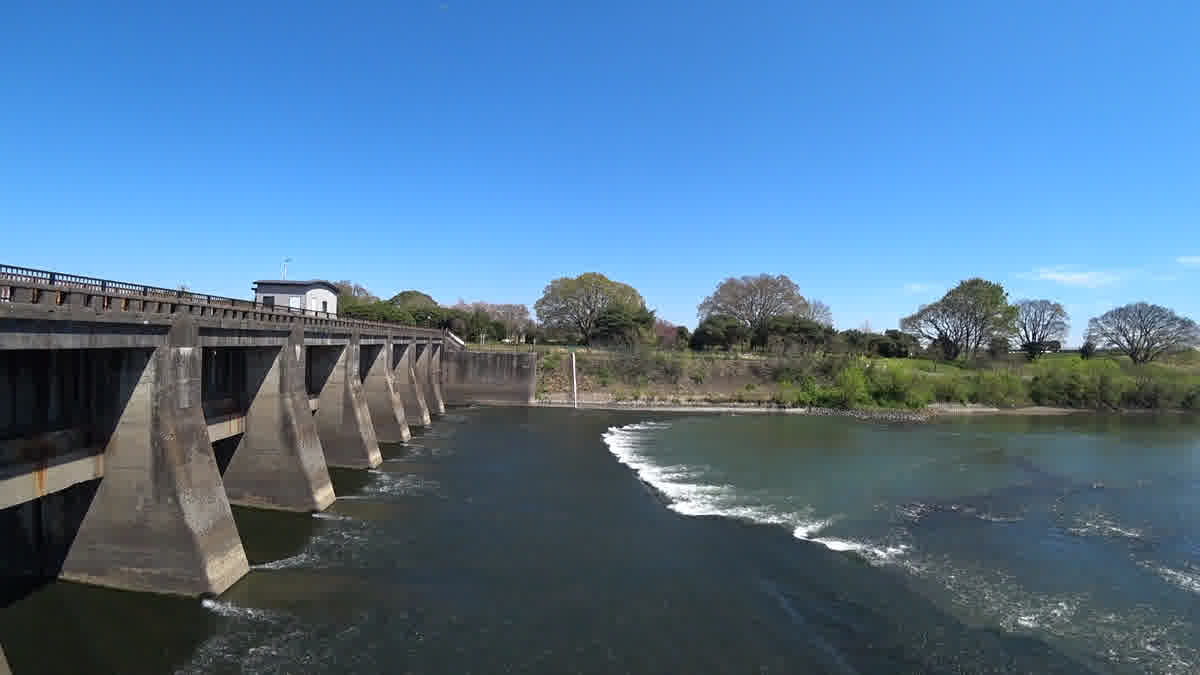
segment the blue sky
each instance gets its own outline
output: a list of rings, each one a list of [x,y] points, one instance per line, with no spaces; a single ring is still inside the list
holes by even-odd
[[[637,287],[663,318],[694,326],[696,305],[724,276],[787,273],[806,294],[830,303],[838,326],[887,328],[958,281],[976,275],[1004,283],[1011,297],[1047,297],[1067,305],[1076,341],[1089,318],[1117,304],[1146,299],[1200,319],[1200,5],[1193,2],[819,2],[406,0],[402,2],[16,2],[0,8],[0,262],[247,296],[253,279],[277,277],[282,258],[291,256],[290,278],[352,278],[381,295],[416,287],[449,304],[459,299],[533,303],[551,278],[596,270]]]

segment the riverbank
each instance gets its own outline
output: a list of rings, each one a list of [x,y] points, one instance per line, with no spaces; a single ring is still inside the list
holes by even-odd
[[[1177,356],[1159,363],[1138,365],[1115,358],[1044,358],[1034,363],[1006,360],[964,364],[909,358],[870,358],[841,354],[745,359],[717,359],[702,355],[664,352],[632,353],[577,353],[574,370],[562,353],[549,353],[539,360],[536,390],[538,400],[567,401],[571,391],[578,391],[581,400],[607,407],[611,403],[644,407],[747,406],[801,408],[909,410],[937,414],[1064,414],[1075,411],[1200,410],[1200,364]]]
[[[935,403],[918,410],[885,408],[867,408],[791,407],[768,403],[743,403],[733,402],[716,404],[705,401],[662,400],[644,401],[617,400],[593,395],[581,397],[578,406],[573,405],[569,396],[561,395],[544,397],[535,403],[537,407],[590,409],[595,410],[683,413],[790,415],[835,416],[878,422],[923,423],[941,417],[988,415],[1053,416],[1091,414],[1123,414],[1166,413],[1185,414],[1193,411],[1175,409],[1167,410],[1099,410],[1044,406],[1028,406],[1008,408],[974,404]]]

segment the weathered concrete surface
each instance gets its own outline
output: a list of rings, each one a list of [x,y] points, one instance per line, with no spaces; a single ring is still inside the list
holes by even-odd
[[[312,370],[324,374],[323,384],[320,388],[317,426],[327,465],[348,468],[373,468],[383,462],[369,409],[366,402],[359,374],[360,364],[359,343],[355,335],[347,346],[311,348],[309,358],[313,360]]]
[[[304,384],[305,375],[303,333],[297,328],[283,349],[253,348],[246,350],[246,389],[252,398],[244,419],[244,431],[223,476],[226,494],[233,504],[296,511],[321,511],[328,507],[335,498],[315,420],[311,412]]]
[[[427,347],[428,355],[428,365],[429,375],[427,381],[427,403],[433,413],[445,415],[445,407],[441,384],[441,356],[443,349],[442,345],[438,343],[432,343]]]
[[[433,375],[432,364],[433,351],[431,343],[426,342],[418,342],[413,356],[415,360],[413,365],[416,388],[421,392],[427,411],[431,415],[444,413],[444,406],[441,412],[437,408],[440,398],[440,389],[435,393],[432,381]]]
[[[397,443],[408,441],[411,436],[402,399],[395,381],[396,377],[391,367],[393,344],[389,342],[370,349],[363,348],[364,360],[369,361],[363,383],[364,390],[377,438],[380,442]],[[406,373],[401,377],[407,377]]]
[[[201,355],[195,324],[181,316],[172,327],[167,344],[155,349],[121,350],[121,367],[111,375],[118,380],[123,409],[105,445],[105,474],[67,554],[60,575],[64,579],[124,589],[186,595],[219,594],[248,572],[248,565],[210,444],[201,404]]]
[[[0,675],[12,675],[6,659],[4,654],[2,646],[0,646]]]
[[[415,366],[416,343],[411,341],[402,343],[393,343],[393,358],[395,365],[393,369],[394,383],[399,393],[406,413],[407,421],[410,426],[427,426],[431,425],[431,419],[423,391],[423,387],[419,386]]]
[[[535,401],[536,389],[536,353],[502,353],[451,351],[442,356],[443,387],[447,401],[452,404],[482,403],[503,404],[530,404]]]

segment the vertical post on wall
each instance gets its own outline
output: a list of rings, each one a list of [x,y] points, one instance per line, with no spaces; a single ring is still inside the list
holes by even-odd
[[[571,372],[572,398],[573,408],[578,408],[577,388],[576,367],[576,356],[574,350],[571,353]]]

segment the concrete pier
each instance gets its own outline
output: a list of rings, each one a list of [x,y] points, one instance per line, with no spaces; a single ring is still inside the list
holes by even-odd
[[[305,354],[303,330],[297,325],[283,347],[258,347],[244,350],[246,363],[244,387],[250,402],[244,418],[244,431],[236,441],[236,448],[223,476],[225,490],[231,503],[241,505],[295,511],[322,511],[334,501],[335,496],[328,472],[322,444],[305,389]]]
[[[441,362],[442,344],[431,342],[428,346],[429,355],[428,360],[429,374],[427,380],[428,391],[427,402],[432,412],[441,415],[445,415],[445,406],[442,393],[441,380]]]
[[[170,328],[166,345],[152,349],[120,350],[120,367],[114,373],[124,405],[104,449],[105,475],[71,545],[60,574],[61,578],[116,588],[186,595],[219,594],[248,572],[248,564],[212,452],[201,404],[201,355],[195,323],[182,316]]]
[[[430,342],[417,342],[414,354],[414,372],[416,387],[421,393],[423,401],[430,416],[444,413],[444,406],[440,412],[437,405],[440,398],[440,392],[435,392],[431,380],[433,376],[432,365],[433,353]]]
[[[399,389],[395,381],[398,377],[392,368],[394,343],[389,340],[384,344],[364,347],[362,351],[366,374],[363,380],[363,386],[368,405],[375,428],[377,438],[380,442],[397,443],[408,441],[411,437],[405,410]],[[405,372],[400,377],[407,377],[409,373]]]
[[[316,420],[328,466],[350,468],[373,468],[383,462],[360,376],[361,359],[359,337],[356,332],[344,346],[310,347],[311,370],[321,382]]]
[[[424,427],[431,425],[431,418],[422,388],[419,384],[415,365],[417,346],[415,340],[409,339],[393,344],[393,357],[396,363],[393,372],[395,376],[394,382],[400,394],[409,425]]]
[[[370,468],[382,462],[378,440],[405,441],[409,424],[429,426],[431,413],[444,411],[441,388],[443,350],[455,354],[466,345],[447,331],[336,317],[326,313],[155,287],[0,265],[0,551],[0,572],[36,584],[55,577],[121,589],[193,596],[222,593],[250,569],[229,504],[303,512],[324,510],[335,498],[327,466]]]
[[[2,647],[0,647],[0,675],[12,675],[5,656]]]

